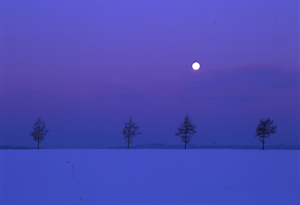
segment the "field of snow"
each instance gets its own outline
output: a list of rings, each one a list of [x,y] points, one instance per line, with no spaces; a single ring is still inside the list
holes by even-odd
[[[300,150],[229,150],[223,149],[216,150],[212,149],[174,150],[149,150],[145,149],[125,150],[75,150],[0,150],[0,204],[4,205],[21,204],[300,204]]]

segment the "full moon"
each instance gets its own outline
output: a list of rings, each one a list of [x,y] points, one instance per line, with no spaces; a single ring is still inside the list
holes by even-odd
[[[193,70],[198,70],[200,68],[200,64],[198,62],[194,62],[192,65]]]

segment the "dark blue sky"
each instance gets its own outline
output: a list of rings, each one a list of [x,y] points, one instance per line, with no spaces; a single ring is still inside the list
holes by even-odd
[[[40,147],[105,147],[126,145],[122,140],[122,129],[125,121],[131,114],[137,124],[141,125],[142,135],[136,137],[135,144],[157,143],[174,144],[181,144],[180,138],[173,135],[187,112],[197,125],[197,134],[193,136],[191,144],[202,145],[222,144],[227,145],[260,145],[255,136],[255,130],[260,118],[270,117],[275,119],[275,123],[278,127],[278,132],[267,140],[267,145],[288,144],[299,144],[300,126],[299,51],[300,5],[298,1],[133,1],[0,1],[0,145],[14,145],[37,146],[30,135],[34,121],[40,116],[46,121],[49,132]],[[200,61],[201,69],[195,72],[191,66],[194,61]]]

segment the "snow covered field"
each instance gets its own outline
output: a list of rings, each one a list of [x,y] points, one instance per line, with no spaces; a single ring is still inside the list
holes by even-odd
[[[145,149],[125,150],[108,150],[0,150],[0,204],[6,205],[19,204],[300,204],[300,150],[295,150],[216,150],[212,149],[174,150],[149,150]]]

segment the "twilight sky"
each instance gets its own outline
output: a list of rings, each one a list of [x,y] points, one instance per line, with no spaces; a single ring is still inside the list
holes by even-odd
[[[205,145],[221,144],[226,145],[261,145],[254,136],[256,127],[260,119],[269,117],[274,118],[279,130],[266,141],[266,146],[282,144],[291,145],[300,143],[300,52],[300,4],[298,0],[207,1],[133,1],[129,0],[125,1],[12,1],[0,0],[0,145],[25,146],[38,146],[30,135],[33,123],[39,116],[46,122],[49,132],[40,146],[46,148],[62,148],[79,147],[86,148],[126,146],[123,141],[122,130],[125,121],[131,114],[135,122],[141,126],[142,135],[136,137],[134,144],[160,143],[169,144],[183,144],[178,137],[173,134],[187,112],[197,125],[198,133],[193,136],[190,144]],[[200,61],[201,69],[195,72],[191,66],[194,61]]]

